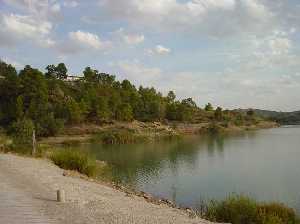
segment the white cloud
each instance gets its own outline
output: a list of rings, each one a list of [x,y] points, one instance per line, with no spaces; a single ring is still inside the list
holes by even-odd
[[[47,48],[50,48],[55,46],[56,45],[56,41],[53,40],[49,38],[45,38],[47,39],[43,39],[39,41],[40,46]]]
[[[275,38],[270,40],[269,43],[271,49],[273,54],[276,55],[288,54],[292,46],[291,41],[290,39],[286,38],[278,37],[280,38]]]
[[[56,3],[54,4],[50,7],[50,10],[55,13],[59,13],[61,10],[60,4]]]
[[[193,97],[199,105],[203,105],[208,102],[228,108],[247,108],[252,107],[266,109],[276,109],[285,108],[285,110],[295,110],[298,105],[288,105],[291,99],[300,99],[297,93],[300,86],[300,73],[285,73],[270,77],[262,75],[261,73],[247,72],[242,73],[233,69],[229,69],[223,73],[210,75],[210,76],[203,72],[193,72],[185,71],[181,72],[171,71],[165,71],[157,67],[150,67],[136,60],[134,61],[122,61],[111,64],[116,74],[118,74],[120,79],[128,79],[133,82],[136,86],[143,85],[149,87],[153,86],[160,91],[165,94],[170,90],[174,90],[179,99]]]
[[[67,0],[69,1],[64,1],[63,5],[66,7],[71,8],[73,8],[78,7],[79,3],[77,1]]]
[[[258,1],[254,0],[242,0],[243,4],[242,5],[249,14],[250,15],[254,18],[258,18],[263,19],[268,17],[270,13],[266,7]]]
[[[3,18],[3,25],[7,31],[12,32],[22,36],[31,37],[50,34],[49,33],[52,28],[52,24],[48,22],[42,21],[37,21],[31,17],[29,16],[24,16],[12,14],[8,15],[4,15]]]
[[[157,45],[154,49],[148,49],[146,50],[146,54],[151,55],[149,56],[154,55],[167,55],[171,53],[171,49],[168,48],[161,45]]]
[[[130,34],[128,35],[126,35],[123,37],[125,42],[128,44],[132,45],[135,44],[139,44],[143,42],[144,42],[145,38],[144,35]]]
[[[116,63],[112,63],[111,66],[115,68],[119,71],[118,73],[120,78],[123,79],[128,79],[133,82],[136,86],[142,85],[147,86],[153,86],[157,84],[159,79],[160,81],[162,77],[162,72],[160,68],[156,68],[148,67],[137,61],[120,61]]]
[[[293,34],[288,27],[286,30],[282,29],[274,29],[272,33],[267,33],[263,36],[252,35],[245,38],[236,41],[240,43],[236,46],[238,46],[239,56],[235,60],[234,66],[236,71],[238,71],[242,74],[252,72],[258,72],[265,71],[262,73],[277,73],[277,69],[284,69],[286,70],[300,66],[300,58],[298,53],[297,55],[297,47],[294,42]]]
[[[70,32],[69,34],[69,38],[73,41],[81,45],[85,45],[85,46],[97,49],[103,48],[104,44],[96,34],[88,33],[90,32],[84,32],[79,30],[75,32]]]
[[[168,54],[172,51],[170,49],[165,47],[161,45],[157,45],[155,49],[155,52],[158,54],[165,55],[163,54]]]
[[[55,0],[3,0],[6,4],[17,8],[24,11],[25,13],[35,17],[37,19],[41,19],[45,20],[51,19],[49,20],[55,19],[61,16],[61,8],[59,3]]]
[[[204,33],[210,36],[215,36],[224,38],[224,36],[233,35],[237,33],[251,33],[256,30],[262,32],[267,29],[271,29],[271,24],[273,15],[266,6],[257,0],[191,0],[184,2],[177,0],[155,0],[157,1],[147,0],[140,1],[132,0],[100,0],[99,5],[102,11],[101,18],[103,20],[103,14],[109,19],[119,19],[126,20],[132,26],[148,27],[166,32],[171,30],[179,31],[188,30],[191,32]]]
[[[0,15],[0,23],[1,27],[0,34],[0,39],[3,45],[12,45],[19,41],[29,40],[40,43],[45,42],[54,42],[48,37],[52,29],[52,25],[49,21],[37,20],[30,16],[19,15],[15,14],[11,14],[9,15]]]
[[[101,50],[105,50],[109,49],[112,45],[113,44],[109,41],[105,41],[101,40],[99,36],[95,34],[89,32],[85,32],[80,30],[74,32],[70,32],[68,35],[68,39],[63,41],[62,41],[56,45],[56,47],[60,53],[65,54],[69,54],[80,53],[87,50],[91,50],[96,51]]]
[[[0,23],[1,27],[0,34],[0,40],[3,40],[0,44],[8,47],[16,45],[18,43],[31,41],[30,42],[39,46],[48,48],[54,46],[56,42],[51,38],[52,34],[54,25],[52,20],[55,20],[61,17],[61,7],[58,1],[54,0],[3,0],[4,3],[12,7],[16,8],[19,12],[19,14],[14,13],[6,14],[4,12],[0,13]]]
[[[121,28],[116,31],[112,33],[116,38],[129,45],[137,45],[143,43],[145,40],[145,36],[142,34],[138,34],[130,33],[126,32],[124,28]]]

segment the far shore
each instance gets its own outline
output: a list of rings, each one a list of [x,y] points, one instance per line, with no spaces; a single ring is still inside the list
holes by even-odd
[[[118,122],[110,124],[99,125],[91,124],[85,124],[70,126],[66,127],[62,134],[53,137],[49,137],[40,139],[39,143],[49,145],[64,144],[69,145],[81,143],[90,143],[94,136],[99,133],[103,133],[108,132],[112,130],[132,130],[138,136],[142,136],[147,141],[154,141],[159,138],[163,136],[183,136],[196,135],[200,136],[206,134],[210,132],[211,123],[206,122],[193,124],[189,123],[173,123],[163,124],[159,122],[143,122],[136,121],[128,123],[123,122]],[[217,131],[221,133],[235,133],[240,132],[257,130],[264,129],[275,128],[281,126],[277,123],[272,121],[261,121],[256,124],[238,126],[233,124],[225,126],[221,123],[216,125]]]

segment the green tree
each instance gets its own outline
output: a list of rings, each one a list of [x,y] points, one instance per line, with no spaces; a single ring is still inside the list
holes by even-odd
[[[211,103],[208,103],[205,107],[205,111],[213,111],[213,107],[212,107]]]
[[[192,122],[194,118],[195,114],[197,110],[198,109],[196,104],[193,100],[192,98],[187,98],[182,100],[178,107],[178,119],[182,121],[188,122]]]
[[[159,120],[164,117],[163,112],[164,112],[164,108],[162,106],[162,99],[161,94],[156,92],[157,91],[153,88],[146,88],[140,87],[139,89],[140,99],[138,107],[138,118],[143,121],[154,121]]]
[[[118,108],[116,115],[117,120],[124,121],[132,121],[133,119],[133,112],[131,107],[130,104],[126,103],[122,103],[124,104],[121,104]]]
[[[217,108],[214,113],[214,116],[216,120],[221,121],[223,118],[223,112],[221,107],[217,107]]]
[[[67,72],[68,72],[67,68],[64,63],[60,63],[56,66],[52,64],[53,65],[48,65],[46,68],[47,72],[45,74],[46,77],[49,78],[56,78],[62,80],[66,79],[67,77]]]
[[[59,63],[56,68],[56,72],[58,80],[59,79],[66,79],[67,77],[67,72],[68,72],[67,68],[64,63]]]
[[[16,102],[16,115],[18,119],[19,119],[23,118],[24,114],[24,109],[23,98],[22,96],[18,96]]]
[[[48,100],[48,91],[46,81],[43,75],[39,70],[31,68],[28,64],[24,69],[20,71],[19,78],[20,76],[20,85],[21,85],[20,89],[21,95],[23,99],[23,103],[25,111],[25,115],[26,115],[33,120],[37,120],[46,113]]]
[[[76,124],[80,123],[83,119],[82,112],[80,107],[78,103],[72,98],[68,99],[66,106],[67,104],[68,117],[67,119],[70,124]]]
[[[170,103],[167,105],[166,112],[166,118],[169,120],[179,120],[179,107],[181,106],[177,105],[180,103],[176,102],[174,103]]]
[[[167,99],[168,103],[173,103],[175,101],[176,97],[175,93],[173,91],[169,91],[167,95]]]
[[[96,82],[97,78],[96,79],[98,71],[97,70],[93,70],[89,67],[86,67],[84,71],[83,70],[84,78],[85,80],[89,82]]]
[[[109,109],[108,102],[106,98],[104,97],[100,97],[97,99],[96,106],[96,119],[100,121],[105,121],[109,120],[111,115],[111,111]]]
[[[10,132],[12,133],[13,139],[13,143],[18,146],[21,147],[28,147],[32,145],[32,138],[34,127],[32,120],[24,118],[25,119],[16,120],[18,121],[12,123],[11,129]]]
[[[247,111],[247,115],[250,117],[252,117],[256,114],[255,113],[253,109],[251,109]]]
[[[63,119],[55,118],[54,113],[52,112],[48,112],[37,121],[39,122],[36,122],[36,131],[39,136],[47,137],[50,136],[54,136],[60,133],[64,126],[64,121]]]
[[[44,121],[48,118],[50,112],[49,109],[48,96],[48,92],[47,83],[45,77],[42,72],[37,69],[31,68],[28,64],[24,69],[20,71],[19,75],[20,81],[20,91],[23,102],[24,116],[27,118],[32,120],[37,128],[37,135],[40,136],[47,134],[47,128],[48,124]]]
[[[49,78],[54,78],[58,77],[56,75],[56,66],[52,64],[53,65],[48,65],[46,68],[47,72],[45,74],[46,77]]]
[[[5,63],[5,62],[0,61],[0,114],[3,114],[0,118],[0,125],[8,126],[12,122],[17,120],[17,114],[16,101],[18,97],[19,93],[20,84],[19,79],[17,75],[17,73],[14,67]]]

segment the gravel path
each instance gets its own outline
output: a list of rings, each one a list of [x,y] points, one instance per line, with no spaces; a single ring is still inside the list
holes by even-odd
[[[123,223],[138,224],[161,224],[207,224],[211,223],[197,218],[191,218],[183,211],[171,208],[165,205],[157,205],[146,202],[143,198],[132,195],[128,197],[125,193],[103,185],[77,178],[63,176],[63,170],[57,167],[50,162],[45,160],[28,158],[21,157],[9,154],[0,154],[0,224],[33,224],[37,223],[42,224],[82,224],[86,223],[91,224],[119,224]],[[66,193],[67,202],[63,204],[55,202],[57,189],[64,189]]]

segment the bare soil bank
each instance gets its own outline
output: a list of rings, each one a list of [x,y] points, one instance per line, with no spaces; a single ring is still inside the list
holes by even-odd
[[[109,124],[101,125],[103,126],[92,124],[83,124],[74,126],[70,126],[65,128],[62,135],[42,139],[40,143],[51,144],[65,144],[80,143],[89,142],[96,133],[103,132],[113,130],[132,130],[135,134],[139,136],[143,136],[148,139],[153,140],[162,136],[175,135],[200,135],[208,132],[208,131],[212,123],[195,123],[197,124],[186,123],[172,122],[174,123],[163,124],[159,122],[144,122],[134,121],[129,123],[121,122],[116,122]],[[221,131],[227,133],[261,129],[278,127],[279,126],[276,122],[268,121],[260,121],[259,123],[250,125],[238,126],[234,125],[230,125],[225,127],[220,124],[216,123],[220,128]]]

